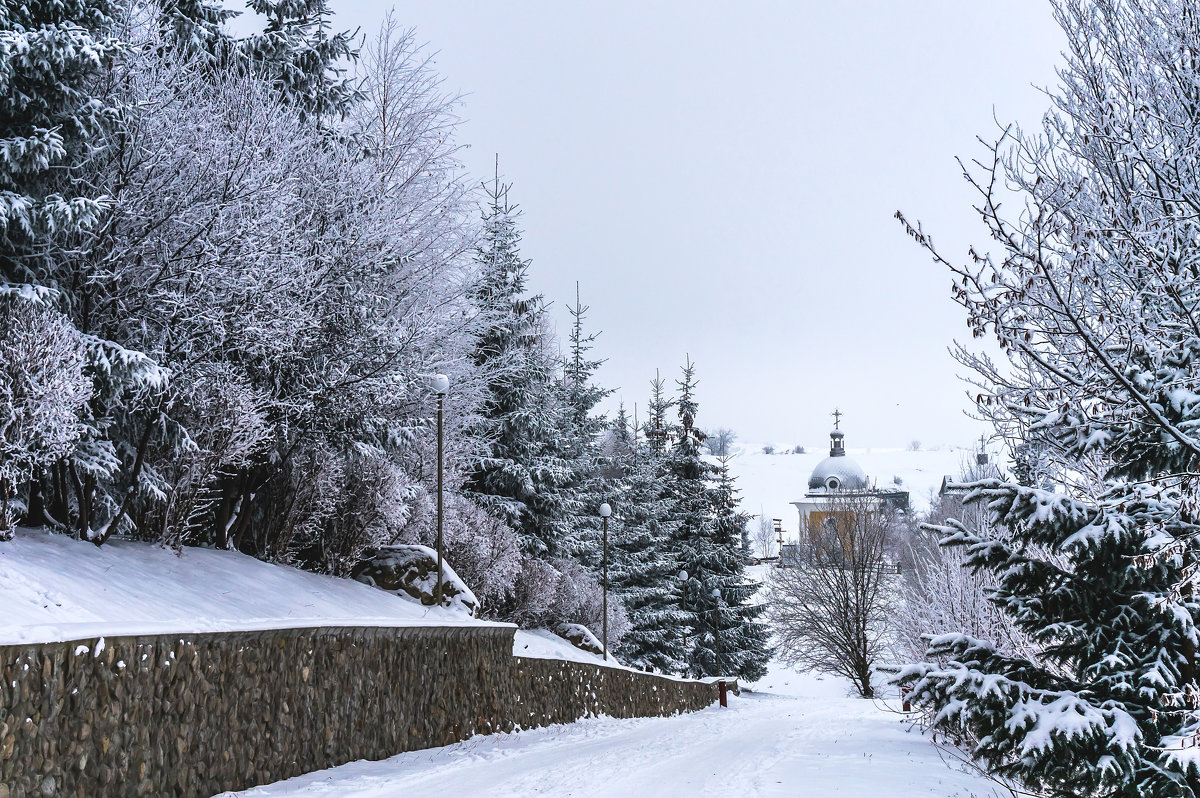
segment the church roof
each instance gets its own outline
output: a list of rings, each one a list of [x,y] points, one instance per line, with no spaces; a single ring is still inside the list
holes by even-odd
[[[830,456],[822,460],[814,469],[808,481],[808,488],[813,489],[856,490],[866,490],[869,486],[869,481],[865,472],[854,460],[844,454],[836,456]],[[830,484],[831,480],[836,480],[836,484]]]
[[[836,428],[830,434],[831,441],[830,454],[815,467],[808,481],[809,490],[825,489],[830,490],[865,490],[869,488],[869,481],[865,472],[854,460],[846,456],[844,445],[844,432]],[[836,412],[835,418],[841,414]]]

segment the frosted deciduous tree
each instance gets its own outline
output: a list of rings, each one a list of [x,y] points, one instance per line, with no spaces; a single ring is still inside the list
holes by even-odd
[[[708,454],[721,457],[733,455],[733,445],[737,439],[737,435],[733,430],[726,428],[719,428],[706,433],[705,448]]]
[[[991,641],[954,633],[933,640],[932,661],[911,667],[905,676],[936,723],[968,729],[979,742],[973,752],[990,767],[1049,795],[1192,796],[1200,791],[1196,741],[1200,728],[1200,691],[1196,669],[1197,491],[1200,456],[1197,357],[1200,347],[1196,198],[1200,188],[1200,117],[1196,94],[1200,23],[1193,3],[1060,0],[1051,7],[1066,36],[1066,61],[1039,134],[1006,127],[985,157],[965,170],[995,254],[977,246],[962,263],[948,258],[918,226],[908,229],[954,276],[954,298],[966,309],[972,334],[992,336],[1004,351],[1007,364],[962,351],[959,358],[976,372],[979,408],[1011,443],[1037,447],[1042,466],[1031,486],[991,480],[975,484],[966,501],[985,503],[991,524],[981,527],[948,521],[944,542],[962,547],[967,565],[985,571],[996,583],[995,600],[1036,645],[1034,655],[1010,654]],[[1047,477],[1062,486],[1058,492],[1041,487]]]
[[[82,433],[81,419],[91,395],[91,383],[83,374],[84,352],[78,332],[64,316],[50,307],[48,292],[11,289],[0,290],[0,540],[11,535],[12,515],[9,510],[9,500],[18,485],[22,485],[54,463],[68,456]],[[40,497],[32,496],[34,523],[43,521]]]
[[[757,520],[752,521],[753,539],[756,548],[760,557],[769,558],[775,556],[778,539],[778,535],[775,530],[773,520],[764,514],[759,516]]]
[[[1010,616],[992,599],[996,583],[993,574],[967,567],[965,552],[959,547],[939,546],[942,537],[937,530],[954,518],[973,528],[990,528],[986,508],[979,504],[963,505],[961,493],[951,491],[935,498],[929,512],[907,525],[905,539],[896,542],[900,562],[904,563],[898,582],[898,600],[894,610],[897,655],[902,662],[920,661],[926,657],[930,639],[946,633],[959,632],[989,642],[1007,653],[1033,654],[1036,649]],[[961,471],[959,483],[966,484],[998,475],[995,467],[974,465]],[[1004,537],[1004,530],[990,530],[989,534]]]

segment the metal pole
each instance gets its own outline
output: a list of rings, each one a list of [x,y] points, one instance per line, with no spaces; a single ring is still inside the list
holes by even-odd
[[[684,617],[681,625],[681,629],[683,637],[683,670],[682,674],[685,678],[688,674],[688,652],[689,640],[687,622],[688,605],[687,596],[687,586],[686,581],[681,582],[682,592],[682,601],[684,613]]]
[[[443,403],[444,395],[439,392],[438,397],[437,422],[437,459],[437,561],[437,572],[435,594],[435,605],[441,607],[443,596],[442,578],[443,570],[443,428]]]
[[[603,516],[602,521],[603,525],[602,546],[603,576],[603,597],[602,601],[603,623],[603,643],[604,659],[607,660],[607,632],[608,628],[607,605],[608,580],[607,573],[607,549],[608,527],[608,516]]]
[[[714,649],[716,664],[717,675],[721,675],[721,658],[719,636],[719,618],[720,596],[715,596],[714,619]]]

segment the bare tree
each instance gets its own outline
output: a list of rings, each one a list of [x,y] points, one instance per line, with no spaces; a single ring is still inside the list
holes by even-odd
[[[808,533],[812,559],[799,567],[776,569],[771,578],[769,610],[780,652],[789,664],[847,677],[862,697],[873,697],[872,671],[887,649],[888,618],[891,610],[884,555],[891,528],[890,516],[872,496],[835,495],[829,499],[824,520]]]
[[[708,436],[705,441],[705,446],[708,454],[720,457],[726,457],[733,454],[732,447],[737,439],[737,435],[733,430],[726,428],[720,428],[707,432]]]
[[[777,535],[771,518],[762,513],[758,519],[754,529],[754,542],[760,555],[765,558],[774,556],[776,552]]]

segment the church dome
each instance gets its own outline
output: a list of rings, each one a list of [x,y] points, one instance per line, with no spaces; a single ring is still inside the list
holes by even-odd
[[[830,456],[821,461],[814,469],[808,481],[808,488],[813,489],[846,490],[866,490],[869,486],[869,481],[867,476],[860,466],[852,459],[844,455],[838,456]]]
[[[809,490],[822,489],[831,490],[866,490],[869,486],[868,476],[854,460],[846,456],[844,446],[844,433],[837,428],[830,433],[831,441],[830,454],[815,467],[808,481]]]

